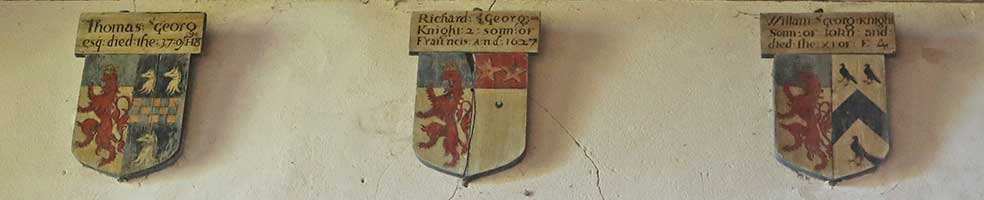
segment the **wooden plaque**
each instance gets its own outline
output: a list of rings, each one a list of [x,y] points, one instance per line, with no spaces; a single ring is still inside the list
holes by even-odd
[[[75,49],[76,56],[81,57],[87,54],[196,54],[201,52],[206,15],[202,13],[134,13],[117,12],[113,13],[83,13],[80,18],[78,29],[78,34]]]
[[[205,13],[86,13],[81,15],[75,55],[85,57],[85,64],[83,68],[71,147],[73,155],[83,165],[122,181],[157,171],[175,162],[180,152],[186,96],[190,74],[191,54],[200,53],[203,40]]]
[[[779,161],[797,172],[834,183],[845,179],[862,175],[874,171],[886,157],[891,148],[888,122],[885,68],[884,55],[813,54],[785,54],[776,56],[774,69],[776,118],[775,141]]]
[[[409,41],[409,52],[414,55],[420,52],[517,52],[534,53],[538,52],[540,25],[540,19],[539,12],[529,11],[428,11],[424,12],[414,12],[411,21],[411,29]]]
[[[525,152],[526,139],[528,59],[528,53],[485,53],[421,52],[419,58],[415,121],[413,133],[414,149],[418,157],[425,165],[438,170],[467,180],[485,175],[517,164]]]
[[[763,13],[760,18],[761,28],[761,53],[763,58],[770,58],[778,54],[892,54],[896,49],[894,14],[886,12],[858,12],[856,13]]]
[[[71,151],[83,165],[123,181],[130,178],[147,174],[158,170],[174,162],[180,149],[185,105],[189,74],[190,54],[98,54],[86,56],[79,92],[79,97]]]

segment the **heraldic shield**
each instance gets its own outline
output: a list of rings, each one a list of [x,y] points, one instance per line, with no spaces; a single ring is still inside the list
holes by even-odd
[[[419,56],[418,77],[413,136],[413,147],[418,158],[427,166],[452,175],[460,177],[467,181],[516,164],[525,153],[526,139],[527,78],[528,58],[527,53],[447,53],[421,52]]]
[[[777,55],[774,66],[776,118],[775,140],[778,161],[797,172],[834,183],[874,171],[886,157],[890,148],[890,136],[888,128],[884,55],[814,55],[796,54],[794,55]]]
[[[72,142],[72,152],[83,165],[123,181],[132,177],[145,175],[174,162],[180,146],[189,61],[191,55],[185,54],[101,54],[86,56]]]

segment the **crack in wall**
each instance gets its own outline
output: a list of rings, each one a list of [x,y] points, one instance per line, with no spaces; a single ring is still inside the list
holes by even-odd
[[[580,141],[571,134],[569,129],[568,129],[545,107],[532,98],[530,98],[531,103],[532,102],[544,111],[556,123],[563,129],[568,138],[570,138],[574,143],[582,152],[585,158],[587,158],[593,167],[595,171],[595,185],[598,192],[602,200],[607,200],[602,189],[600,186],[600,169],[593,158],[588,152],[587,148],[580,143]]]
[[[456,194],[460,187],[456,185],[455,188],[452,193],[448,199],[449,200],[451,200],[455,198]]]
[[[493,0],[490,5],[488,9],[486,10],[488,11],[492,11],[493,6],[496,4],[497,0]]]
[[[897,182],[892,188],[881,193],[880,194],[880,195],[884,195],[889,192],[894,191],[899,185]]]
[[[371,199],[377,199],[378,195],[379,187],[379,185],[382,180],[382,178],[386,173],[392,165],[393,164],[390,164],[386,166],[376,179],[377,180],[373,180],[376,182],[374,187],[373,198]]]
[[[740,11],[735,11],[738,13],[732,17],[736,18],[740,16],[749,16],[755,19],[759,19],[760,14],[755,14],[747,12],[742,11],[738,10]]]

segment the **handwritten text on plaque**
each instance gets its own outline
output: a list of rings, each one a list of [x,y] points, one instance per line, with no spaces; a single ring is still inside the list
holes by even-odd
[[[411,20],[410,49],[411,53],[427,51],[432,52],[522,52],[537,53],[539,43],[540,21],[539,12],[515,11],[460,11],[456,12],[438,11],[428,11],[426,12],[414,12]]]
[[[90,54],[193,54],[200,53],[203,40],[205,13],[83,13],[80,19],[75,51],[75,55]]]
[[[809,53],[844,53],[867,54],[892,54],[896,49],[894,17],[892,13],[882,12],[868,12],[864,13],[763,13],[760,18],[761,28],[761,48],[763,57],[772,57],[776,54]]]

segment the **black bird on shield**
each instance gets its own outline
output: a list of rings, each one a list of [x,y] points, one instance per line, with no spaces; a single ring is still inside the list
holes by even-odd
[[[866,76],[867,80],[864,81],[868,83],[869,84],[871,84],[873,82],[882,83],[880,79],[875,75],[869,64],[865,64],[865,67],[864,72]]]
[[[859,142],[858,136],[852,136],[852,141],[850,145],[851,149],[854,153],[855,157],[850,161],[853,163],[860,166],[863,161],[862,159],[866,159],[873,164],[878,165],[882,160],[882,158],[877,157],[866,152]]]
[[[844,79],[849,80],[855,84],[858,84],[854,77],[848,71],[843,63],[840,64],[841,68],[839,70],[840,75],[844,78]]]

